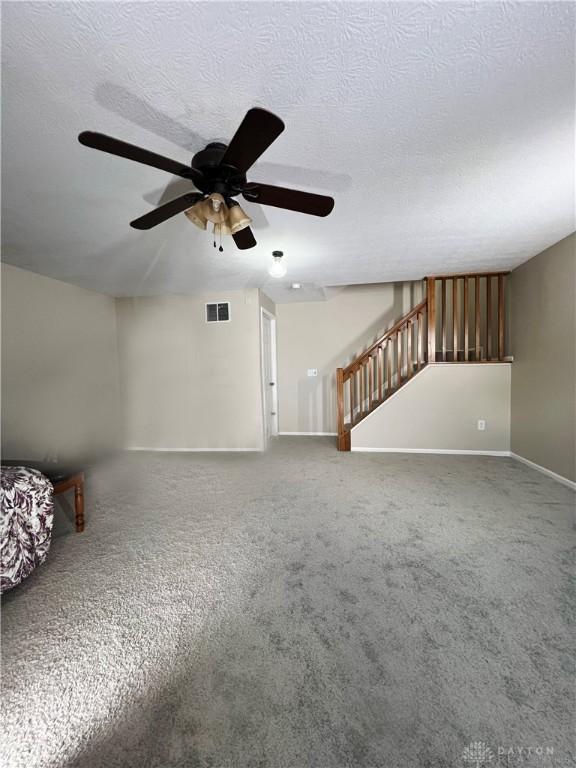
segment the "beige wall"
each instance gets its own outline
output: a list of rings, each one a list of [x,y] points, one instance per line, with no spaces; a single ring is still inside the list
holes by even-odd
[[[279,432],[336,432],[335,369],[348,363],[422,298],[422,283],[389,283],[384,284],[343,287],[326,301],[276,304],[277,327],[279,414]],[[307,377],[307,369],[318,369],[318,377]]]
[[[576,385],[575,366],[576,344],[576,236],[571,235],[514,270],[511,275],[512,293],[512,349],[514,360],[512,375],[511,445],[513,452],[570,480],[576,480],[575,430],[576,426]]]
[[[405,449],[504,452],[510,451],[510,395],[511,377],[510,364],[437,364],[428,366],[387,401],[352,430],[351,443],[352,449]],[[476,426],[479,419],[486,420],[486,431],[479,431]]]
[[[241,292],[222,292],[200,296],[167,296],[116,300],[121,384],[124,416],[124,442],[126,447],[174,450],[219,449],[226,450],[261,450],[263,443],[259,319],[261,302],[258,289]],[[231,304],[231,323],[205,323],[205,302],[228,300]]]
[[[4,458],[59,459],[74,459],[116,446],[119,400],[114,299],[7,265],[2,264],[2,450]]]

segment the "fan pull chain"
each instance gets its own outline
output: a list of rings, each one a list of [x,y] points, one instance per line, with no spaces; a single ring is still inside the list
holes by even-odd
[[[217,247],[216,236],[217,226],[218,226],[220,243],[219,248],[218,247],[219,252],[223,252],[222,241],[222,230],[220,225],[219,225],[214,224],[213,234],[214,236],[213,243],[213,247],[215,248]]]

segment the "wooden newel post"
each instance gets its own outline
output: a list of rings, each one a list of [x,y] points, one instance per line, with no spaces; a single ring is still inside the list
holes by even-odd
[[[337,412],[338,450],[342,451],[349,450],[347,446],[347,438],[348,436],[345,431],[344,422],[344,372],[343,368],[337,368],[336,373],[337,405]]]
[[[338,448],[341,450],[340,446],[341,438],[344,432],[344,389],[343,368],[337,368],[336,373],[337,404],[337,420],[338,442]]]
[[[428,326],[428,362],[436,362],[436,301],[435,278],[429,277],[427,280],[427,304]]]

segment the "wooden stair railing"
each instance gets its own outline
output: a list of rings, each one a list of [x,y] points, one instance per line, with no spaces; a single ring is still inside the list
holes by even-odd
[[[423,300],[350,364],[345,368],[337,368],[338,446],[339,450],[350,451],[350,430],[376,408],[426,364],[426,321],[427,301]]]
[[[508,272],[438,275],[425,278],[426,298],[415,307],[347,366],[336,370],[338,441],[338,450],[349,451],[351,447],[351,429],[373,411],[424,367],[428,362],[479,363],[512,360],[506,354],[505,310],[506,302],[505,278]]]
[[[506,354],[505,310],[506,306],[506,277],[510,272],[464,274],[430,276],[425,278],[429,320],[428,329],[428,361],[433,362],[481,362],[510,361]]]

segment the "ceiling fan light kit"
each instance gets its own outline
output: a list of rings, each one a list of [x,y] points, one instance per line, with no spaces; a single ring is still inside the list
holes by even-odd
[[[284,130],[284,122],[266,109],[252,108],[247,113],[229,144],[213,141],[193,156],[190,167],[149,151],[103,134],[87,131],[81,133],[77,139],[83,145],[153,167],[189,180],[198,191],[193,190],[155,209],[131,222],[133,228],[144,230],[149,229],[182,212],[200,229],[206,229],[208,221],[220,227],[218,234],[231,234],[237,247],[242,250],[254,247],[257,243],[250,228],[251,219],[233,198],[241,194],[248,201],[322,217],[329,215],[334,207],[334,201],[331,197],[265,184],[247,182],[246,173],[264,152]]]

